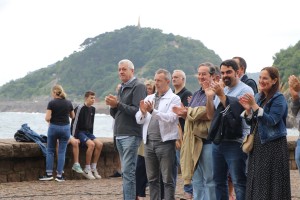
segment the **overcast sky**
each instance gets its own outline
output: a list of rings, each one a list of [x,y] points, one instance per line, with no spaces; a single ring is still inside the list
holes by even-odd
[[[106,32],[111,32],[129,25],[136,25],[140,16],[141,27],[159,28],[165,33],[170,33],[199,40],[208,48],[214,50],[223,60],[237,56],[244,57],[248,64],[247,72],[258,72],[263,67],[272,65],[273,61],[272,57],[281,49],[285,49],[296,44],[300,39],[300,28],[299,24],[300,14],[299,10],[300,4],[298,0],[275,0],[271,1],[253,0],[246,1],[242,0],[154,0],[149,1],[137,0],[111,0],[107,1],[95,0],[0,0],[0,64],[1,68],[0,79],[0,85],[15,79],[22,78],[28,73],[47,66],[63,59],[78,49],[80,44],[87,38],[93,37]]]

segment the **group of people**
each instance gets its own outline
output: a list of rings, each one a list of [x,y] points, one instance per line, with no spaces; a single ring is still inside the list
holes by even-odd
[[[116,95],[109,94],[105,98],[106,104],[110,106],[110,113],[114,120],[113,128],[115,144],[119,153],[123,183],[123,199],[128,200],[145,199],[145,187],[149,184],[150,200],[174,200],[178,169],[180,167],[184,183],[185,199],[210,200],[232,199],[233,192],[238,200],[277,199],[282,200],[291,199],[286,122],[288,107],[287,101],[280,91],[280,77],[277,67],[265,67],[260,72],[258,84],[259,90],[254,80],[248,78],[245,73],[247,65],[245,60],[239,56],[222,62],[218,67],[209,62],[201,63],[197,70],[197,77],[200,89],[193,94],[185,87],[186,75],[182,70],[174,70],[172,74],[165,69],[158,69],[154,75],[154,81],[142,82],[135,77],[133,63],[128,59],[121,60],[118,64],[118,72],[121,83]],[[95,93],[91,91],[85,93],[85,103],[73,109],[71,102],[67,99],[62,87],[58,85],[52,88],[53,99],[49,103],[47,108],[46,119],[49,124],[47,147],[46,174],[39,180],[53,180],[53,165],[56,145],[58,144],[58,152],[56,180],[63,181],[63,169],[66,149],[68,142],[72,143],[74,152],[79,144],[87,146],[85,170],[82,170],[78,161],[78,153],[74,154],[74,170],[85,175],[89,179],[101,178],[97,171],[97,164],[103,144],[93,134],[93,128],[95,109],[92,105],[95,100]],[[293,74],[289,79],[289,86],[292,99],[292,108],[293,114],[297,115],[300,108],[300,81]],[[254,149],[248,154],[243,152],[241,146],[244,137],[254,131]],[[71,126],[68,118],[72,119]],[[296,162],[300,167],[300,161]],[[74,137],[70,138],[71,132]]]
[[[71,101],[66,99],[66,94],[61,85],[56,85],[51,89],[51,94],[53,98],[48,104],[45,119],[49,124],[47,136],[46,170],[46,174],[38,179],[44,181],[54,180],[53,169],[55,154],[57,155],[56,176],[55,180],[59,182],[64,181],[63,172],[65,161],[66,150],[69,143],[72,145],[74,162],[72,169],[78,173],[82,174],[88,179],[101,179],[97,169],[97,164],[102,150],[103,144],[99,139],[94,136],[93,132],[95,112],[95,107],[91,106],[95,103],[95,92],[91,91],[86,91],[84,98],[84,104],[78,106],[74,109]],[[79,162],[79,153],[80,147],[86,148],[85,164],[86,164],[83,171]],[[70,117],[72,121],[70,125]]]
[[[149,184],[150,200],[174,200],[178,167],[180,166],[184,184],[185,198],[190,199],[220,200],[232,198],[233,192],[238,200],[249,199],[291,199],[286,122],[288,108],[286,99],[280,91],[280,79],[278,69],[274,67],[266,67],[261,70],[258,83],[259,91],[254,80],[248,78],[246,74],[246,61],[240,57],[234,57],[224,61],[217,67],[208,62],[201,63],[197,70],[200,89],[193,94],[185,88],[186,76],[182,70],[174,70],[172,74],[164,69],[159,69],[155,72],[153,85],[139,81],[134,74],[134,65],[129,59],[121,60],[118,64],[119,77],[122,83],[117,95],[109,95],[105,97],[106,104],[110,106],[110,113],[114,120],[114,136],[120,157],[123,182],[123,198],[127,200],[143,199],[145,195],[145,186]],[[300,82],[295,76],[291,76],[289,80],[295,114],[300,110]],[[248,154],[243,152],[241,146],[243,140],[246,135],[255,130],[254,149]],[[171,89],[172,82],[174,90]]]

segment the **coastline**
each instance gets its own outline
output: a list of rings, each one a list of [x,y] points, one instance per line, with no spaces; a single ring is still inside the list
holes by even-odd
[[[0,112],[19,112],[38,113],[45,113],[47,108],[48,100],[37,100],[33,101],[0,101]],[[106,102],[97,102],[93,105],[96,109],[96,113],[103,114],[109,114],[109,107],[104,103]],[[80,102],[79,103],[75,102],[72,102],[75,108]]]

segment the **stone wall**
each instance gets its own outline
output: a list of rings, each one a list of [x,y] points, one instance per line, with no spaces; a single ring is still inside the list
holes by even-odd
[[[17,142],[12,139],[2,139],[0,142],[0,183],[11,182],[29,181],[38,180],[39,175],[44,175],[45,171],[45,160],[40,149],[38,145],[34,143],[27,143]],[[114,150],[113,141],[111,138],[100,138],[104,145],[98,164],[98,170],[100,174],[103,178],[107,178],[110,175],[117,169],[120,164],[118,153]],[[86,179],[82,175],[78,174],[72,170],[73,160],[72,147],[73,146],[69,145],[67,150],[65,167],[64,170],[64,176],[68,179]],[[296,170],[297,168],[295,161],[295,150],[297,137],[288,137],[289,157],[290,170]],[[80,155],[80,161],[82,168],[84,168],[85,162],[85,150],[81,148]]]
[[[296,164],[295,157],[295,150],[297,142],[298,137],[296,136],[291,136],[287,138],[288,142],[289,156],[289,165],[291,170],[296,170],[298,169]]]
[[[0,142],[0,183],[8,182],[12,182],[29,181],[38,180],[38,177],[45,174],[45,158],[42,153],[38,145],[34,143],[29,143],[17,142],[13,139],[2,139]],[[104,145],[102,151],[100,158],[97,165],[98,171],[103,178],[105,178],[112,174],[117,169],[120,164],[118,153],[114,150],[113,141],[111,138],[100,138]],[[73,161],[72,146],[68,145],[66,156],[65,166],[64,171],[64,176],[68,179],[86,179],[82,175],[77,173],[72,170]],[[80,149],[80,162],[83,169],[85,165],[85,149]]]

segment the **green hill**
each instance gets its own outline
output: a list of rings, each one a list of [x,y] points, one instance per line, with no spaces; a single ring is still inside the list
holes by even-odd
[[[286,84],[288,80],[288,77],[293,74],[297,76],[299,76],[300,74],[300,40],[298,43],[293,46],[291,46],[286,49],[281,49],[280,52],[276,53],[274,57],[273,56],[274,61],[273,66],[275,66],[279,69],[282,82]]]
[[[217,65],[221,62],[221,58],[212,50],[208,49],[201,41],[170,34],[164,34],[160,29],[140,28],[136,26],[128,26],[112,32],[106,32],[95,37],[86,39],[80,46],[80,51],[75,52],[68,57],[49,66],[30,73],[24,77],[10,82],[0,87],[0,100],[27,100],[34,99],[38,97],[49,97],[50,89],[53,85],[57,83],[62,85],[70,98],[75,99],[81,99],[84,92],[89,89],[94,90],[99,98],[102,98],[109,93],[112,93],[119,82],[117,70],[117,64],[119,60],[126,58],[132,60],[135,66],[135,70],[137,78],[153,78],[155,71],[159,68],[165,68],[172,72],[175,69],[181,69],[187,73],[187,86],[192,92],[199,88],[195,75],[197,72],[197,66],[202,62],[208,61]]]

